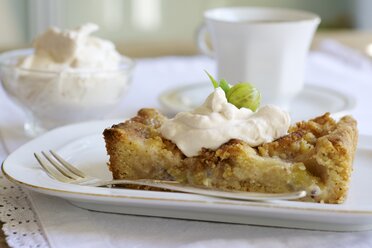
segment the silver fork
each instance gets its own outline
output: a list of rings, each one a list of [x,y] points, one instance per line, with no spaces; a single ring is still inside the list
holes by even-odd
[[[212,188],[203,186],[193,186],[184,184],[174,181],[157,180],[147,179],[131,180],[127,179],[121,180],[105,180],[89,176],[65,160],[54,151],[50,150],[49,153],[43,151],[41,152],[42,156],[36,153],[34,155],[40,165],[49,176],[54,179],[61,182],[95,187],[112,185],[127,184],[147,186],[170,190],[201,195],[212,196],[212,197],[242,200],[260,201],[281,200],[287,200],[298,199],[306,196],[306,191],[301,191],[286,193],[266,193],[246,192],[222,190]]]

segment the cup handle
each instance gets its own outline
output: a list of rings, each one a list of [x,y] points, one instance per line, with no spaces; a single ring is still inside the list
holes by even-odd
[[[205,24],[201,24],[203,25],[199,28],[197,35],[197,43],[199,51],[208,56],[213,58],[214,57],[214,53],[212,49],[208,46],[205,39],[207,32],[207,28]]]

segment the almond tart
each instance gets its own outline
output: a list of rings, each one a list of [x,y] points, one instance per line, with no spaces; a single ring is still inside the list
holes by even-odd
[[[341,203],[345,201],[349,185],[358,136],[356,121],[350,116],[345,116],[337,122],[328,113],[307,121],[298,122],[289,128],[288,134],[272,142],[255,147],[251,147],[241,140],[233,139],[222,145],[217,150],[202,149],[196,157],[186,157],[173,142],[162,137],[159,128],[167,118],[154,109],[141,109],[136,116],[131,119],[104,130],[104,136],[107,152],[110,158],[108,165],[114,179],[148,179],[173,180],[194,185],[202,185],[222,189],[255,192],[280,193],[301,190],[307,190],[307,196],[299,200],[308,202]]]

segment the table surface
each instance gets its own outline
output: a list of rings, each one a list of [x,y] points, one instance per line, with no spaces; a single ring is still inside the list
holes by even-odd
[[[366,52],[366,48],[368,44],[372,44],[372,32],[357,31],[345,30],[340,31],[323,31],[316,33],[312,46],[313,50],[321,40],[329,38],[336,40],[361,52],[364,53]],[[10,247],[6,244],[5,236],[2,230],[3,223],[0,221],[0,248],[6,248]],[[139,56],[145,56],[143,53]]]

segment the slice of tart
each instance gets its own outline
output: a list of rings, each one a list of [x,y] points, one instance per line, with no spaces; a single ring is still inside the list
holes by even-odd
[[[309,202],[342,203],[345,199],[347,193],[352,170],[352,165],[358,137],[356,121],[350,116],[345,116],[337,122],[331,118],[329,112],[323,115],[308,121],[300,122],[290,127],[287,134],[271,142],[267,142],[257,146],[251,146],[239,139],[232,139],[215,149],[202,148],[196,156],[187,156],[178,148],[176,144],[162,135],[160,128],[168,119],[155,109],[141,109],[136,117],[105,130],[104,135],[107,151],[110,158],[108,165],[115,179],[155,179],[174,180],[195,185],[203,185],[223,189],[257,192],[288,192],[300,190],[306,190],[308,195],[300,200]]]

